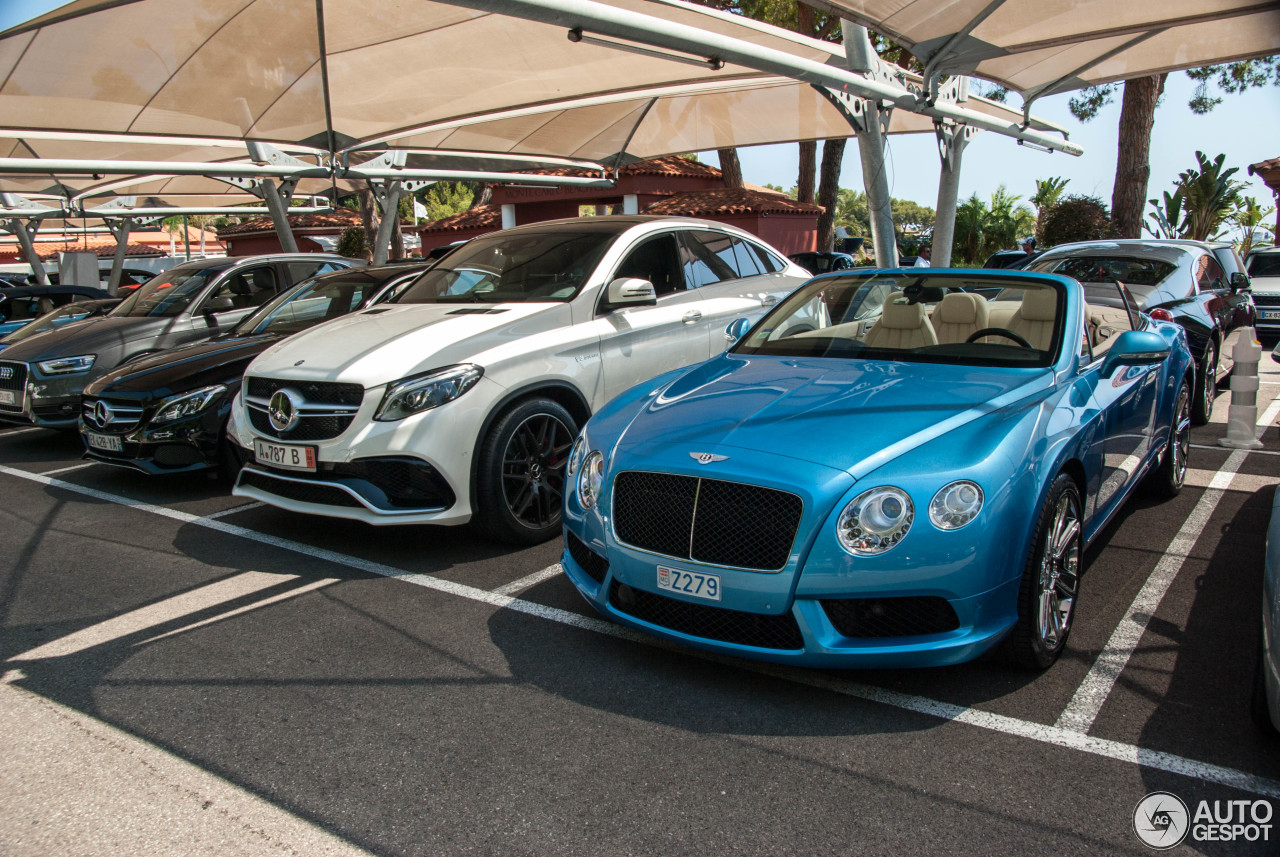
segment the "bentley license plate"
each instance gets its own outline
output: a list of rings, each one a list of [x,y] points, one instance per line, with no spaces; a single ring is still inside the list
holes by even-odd
[[[316,471],[315,447],[307,446],[294,446],[272,443],[259,439],[255,439],[255,458],[258,463],[279,468],[312,472]]]
[[[85,436],[88,444],[91,448],[111,452],[122,452],[122,440],[119,436],[104,435],[93,433],[86,433]]]
[[[709,600],[721,601],[720,577],[716,575],[657,566],[657,582],[660,589],[679,593]]]
[[[18,396],[17,392],[8,390],[0,390],[0,405],[5,405],[12,406],[18,404]]]

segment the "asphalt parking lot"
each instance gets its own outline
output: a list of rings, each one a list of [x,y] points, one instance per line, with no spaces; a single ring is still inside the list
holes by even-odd
[[[827,673],[713,658],[646,639],[596,618],[558,570],[559,543],[519,551],[481,541],[465,530],[372,527],[295,515],[228,496],[224,487],[203,477],[154,479],[80,459],[79,438],[35,429],[0,429],[0,855],[255,854],[499,855],[1147,854],[1133,829],[1135,806],[1150,792],[1169,792],[1190,807],[1280,808],[1280,739],[1259,732],[1248,717],[1265,529],[1280,470],[1280,366],[1264,353],[1259,425],[1264,449],[1248,453],[1222,448],[1228,397],[1220,399],[1211,424],[1194,430],[1188,487],[1172,502],[1137,497],[1091,549],[1069,652],[1049,672],[1031,675],[989,660],[950,669]],[[1173,853],[1280,854],[1280,816],[1270,810],[1268,840],[1185,841]]]

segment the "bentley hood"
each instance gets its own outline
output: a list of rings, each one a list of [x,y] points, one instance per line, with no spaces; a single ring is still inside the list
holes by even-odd
[[[846,361],[726,355],[693,368],[648,397],[628,425],[614,453],[646,455],[674,445],[705,453],[744,450],[792,458],[836,468],[858,477],[927,442],[995,412],[1037,400],[1052,391],[1051,369],[1019,369],[850,360]]]
[[[443,304],[379,305],[326,323],[294,335],[266,350],[249,369],[251,375],[277,378],[357,383],[369,389],[420,372],[465,362],[484,363],[486,354],[521,338],[570,325],[569,304],[524,303],[502,304]]]

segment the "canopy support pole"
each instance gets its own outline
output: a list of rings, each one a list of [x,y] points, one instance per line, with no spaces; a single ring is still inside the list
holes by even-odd
[[[48,278],[44,266],[36,252],[34,245],[34,237],[39,227],[38,221],[32,220],[29,225],[16,218],[10,221],[9,227],[16,236],[31,267],[37,284],[43,286],[48,285]]]
[[[380,217],[376,240],[372,255],[371,265],[377,266],[386,264],[388,256],[388,249],[394,225],[398,222],[398,207],[400,199],[404,194],[402,182],[393,180],[379,183],[369,182],[380,210]]]
[[[282,181],[278,187],[270,178],[258,182],[277,234],[284,252],[294,253],[298,252],[298,245],[288,220],[288,208],[297,180]]]
[[[119,227],[113,226],[110,221],[104,221],[110,230],[117,243],[113,257],[112,266],[107,288],[108,293],[113,296],[117,294],[122,273],[124,259],[127,253],[128,240],[133,218],[125,217],[119,221]]]
[[[931,244],[931,266],[937,268],[950,268],[954,243],[955,221],[958,204],[959,183],[963,152],[968,142],[978,131],[971,126],[935,120],[935,129],[941,164],[935,222]],[[939,91],[938,98],[958,102],[968,100],[968,77],[952,77]]]

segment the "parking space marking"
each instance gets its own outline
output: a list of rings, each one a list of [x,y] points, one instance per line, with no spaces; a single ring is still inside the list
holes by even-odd
[[[1194,449],[1224,451],[1228,448],[1216,445],[1192,444],[1189,446]],[[1260,449],[1251,450],[1252,454],[1259,455],[1265,455],[1280,456],[1280,451]]]
[[[1191,777],[1264,796],[1280,798],[1280,781],[1144,747],[1090,736],[1080,731],[1033,722],[849,681],[807,670],[790,670],[774,665],[740,660],[690,650],[607,621],[438,578],[319,548],[227,523],[133,500],[38,474],[29,473],[0,465],[0,473],[66,490],[305,555],[320,560],[421,586],[432,590],[584,630],[729,666],[909,711],[1140,766]]]
[[[1191,552],[1218,504],[1231,485],[1250,450],[1239,449],[1232,452],[1227,460],[1209,481],[1205,491],[1135,598],[1126,614],[1091,667],[1085,678],[1056,722],[1056,727],[1085,734],[1089,731],[1134,652],[1165,594]],[[1259,421],[1259,428],[1270,424],[1280,412],[1280,397],[1272,401]]]
[[[186,616],[206,611],[216,607],[299,579],[297,575],[249,571],[221,579],[106,620],[9,658],[8,661],[26,661],[67,656],[164,625]],[[216,621],[335,582],[334,578],[326,579],[198,622],[178,630],[187,630]],[[142,642],[159,639],[177,631],[171,631]]]
[[[236,513],[266,506],[267,504],[259,501],[255,501],[222,510],[202,516],[202,520],[213,520]]]
[[[44,475],[49,475],[60,474],[84,469],[95,466],[97,462],[91,461],[75,465],[47,471],[43,471]]]
[[[7,437],[36,432],[48,431],[38,427],[32,427],[30,428],[26,428],[0,431],[0,437]]]
[[[1280,476],[1267,476],[1255,474],[1246,474],[1236,473],[1229,486],[1222,490],[1252,494],[1264,488],[1280,484]],[[1186,485],[1192,487],[1207,488],[1212,485],[1219,472],[1209,470],[1188,468],[1186,475]]]
[[[505,595],[514,595],[537,584],[563,573],[561,565],[557,563],[544,569],[494,589],[494,593]]]

